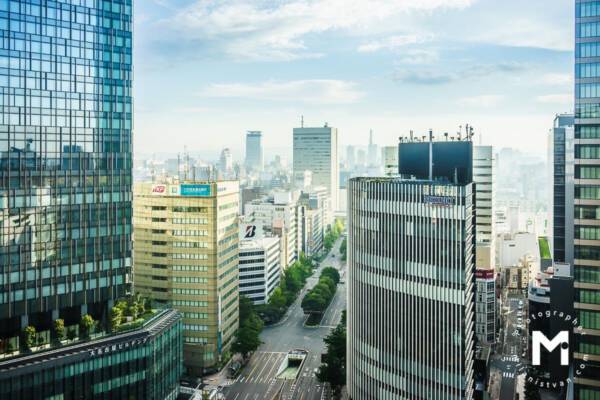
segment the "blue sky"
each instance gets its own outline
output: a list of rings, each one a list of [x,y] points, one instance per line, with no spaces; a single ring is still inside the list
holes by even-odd
[[[291,146],[292,131],[304,114],[305,126],[328,124],[339,128],[340,144],[367,144],[369,128],[374,130],[376,142],[382,145],[395,145],[398,136],[433,128],[437,132],[455,132],[459,125],[472,124],[485,144],[516,147],[543,155],[546,151],[546,137],[555,113],[573,110],[573,0],[248,0],[138,0],[135,5],[134,91],[135,99],[135,151],[141,153],[181,151],[186,144],[189,151],[218,152],[223,146],[241,154],[245,130],[262,130],[267,148],[282,149]]]

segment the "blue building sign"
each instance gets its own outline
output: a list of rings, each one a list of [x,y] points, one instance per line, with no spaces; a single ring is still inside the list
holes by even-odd
[[[449,206],[454,205],[454,198],[447,196],[443,196],[425,195],[424,198],[424,202],[431,205],[438,206]]]
[[[181,184],[180,187],[180,196],[189,196],[206,197],[211,195],[211,185],[207,184]]]

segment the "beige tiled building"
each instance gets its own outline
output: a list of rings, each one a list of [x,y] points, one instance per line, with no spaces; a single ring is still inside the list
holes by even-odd
[[[208,369],[217,366],[224,353],[230,349],[238,323],[238,233],[239,185],[237,181],[220,181],[216,182],[189,182],[178,184],[139,183],[134,186],[134,277],[135,291],[179,310],[183,315],[184,351],[184,364],[189,374],[200,375]]]

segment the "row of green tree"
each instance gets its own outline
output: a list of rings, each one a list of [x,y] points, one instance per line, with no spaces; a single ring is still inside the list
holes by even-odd
[[[337,284],[339,283],[340,277],[339,272],[334,267],[325,267],[321,273],[319,281],[305,296],[302,301],[301,306],[306,314],[323,313],[335,295]]]
[[[239,327],[236,333],[235,340],[232,345],[232,351],[235,353],[240,353],[245,360],[249,354],[257,349],[261,343],[259,336],[264,326],[264,323],[257,313],[255,307],[250,299],[245,296],[241,295],[239,299]]]
[[[324,340],[326,347],[326,352],[322,357],[322,363],[317,373],[317,379],[323,383],[327,382],[331,387],[335,398],[340,398],[341,390],[346,383],[346,311],[344,310],[342,314],[342,318],[340,322]]]
[[[347,257],[347,240],[348,239],[344,238],[340,246],[340,253],[342,261],[346,261]]]
[[[282,277],[279,285],[273,292],[267,304],[257,306],[256,311],[266,324],[270,324],[278,322],[283,316],[289,307],[296,299],[299,293],[304,286],[308,277],[313,273],[313,263],[311,259],[301,255],[299,260],[286,269]]]
[[[327,253],[330,251],[335,243],[335,241],[339,238],[342,233],[344,229],[344,225],[340,219],[336,219],[332,227],[330,227],[325,235],[324,240],[324,247]]]
[[[58,345],[66,339],[73,340],[77,338],[78,336],[83,339],[88,339],[99,323],[93,319],[88,313],[81,318],[78,326],[79,330],[79,333],[75,327],[66,328],[63,318],[54,320],[51,332],[54,344]],[[38,346],[46,344],[47,341],[43,335],[38,334],[35,326],[29,325],[23,329],[21,336],[21,345],[24,350],[30,350],[37,345]],[[14,351],[12,344],[8,341],[7,351],[10,352]]]

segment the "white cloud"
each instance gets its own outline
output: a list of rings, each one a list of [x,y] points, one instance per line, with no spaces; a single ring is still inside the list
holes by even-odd
[[[357,90],[354,82],[338,80],[323,80],[270,81],[252,84],[253,83],[231,83],[211,84],[199,93],[201,96],[210,97],[257,99],[262,100],[301,102],[315,104],[345,104],[355,102],[361,98],[363,93]]]
[[[573,40],[572,35],[564,27],[569,26],[566,21],[561,21],[565,25],[559,24],[548,26],[548,20],[538,20],[534,15],[529,15],[528,18],[511,18],[510,23],[496,24],[481,27],[480,31],[476,36],[471,38],[472,41],[491,43],[507,46],[540,48],[545,49],[565,51],[569,51],[573,49]]]
[[[410,64],[414,65],[433,64],[439,60],[439,55],[436,50],[428,49],[409,49],[402,52],[402,57],[398,60],[397,64]]]
[[[568,104],[572,105],[574,101],[573,95],[568,93],[562,94],[555,94],[543,95],[536,97],[536,101],[541,103],[552,104]]]
[[[539,82],[545,85],[561,86],[570,85],[574,84],[573,83],[573,78],[572,74],[550,73],[541,76]]]
[[[489,108],[497,106],[505,97],[501,95],[479,95],[477,96],[463,97],[458,99],[457,103],[463,106],[485,108]]]
[[[399,35],[391,36],[387,38],[373,41],[359,45],[357,51],[367,53],[382,50],[393,50],[406,45],[422,43],[432,39],[432,35],[425,35],[421,36],[414,34],[409,34],[405,35]]]
[[[428,11],[451,8],[465,8],[476,0],[286,0],[275,2],[264,0],[221,0],[214,2],[199,0],[165,21],[166,28],[180,30],[188,39],[220,41],[225,52],[238,58],[251,59],[287,60],[302,57],[315,57],[320,55],[308,51],[304,41],[306,35],[337,30],[344,30],[354,33],[365,29],[391,17],[413,11]]]

